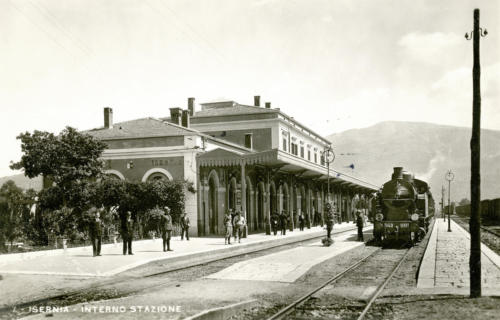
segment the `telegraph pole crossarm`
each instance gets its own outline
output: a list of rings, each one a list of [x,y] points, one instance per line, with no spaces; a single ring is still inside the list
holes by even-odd
[[[483,30],[479,25],[480,19],[480,14],[479,9],[474,9],[474,19],[473,17],[474,27],[473,31],[470,35],[466,33],[464,37],[468,40],[473,39],[473,108],[472,135],[470,143],[471,153],[471,215],[469,225],[471,244],[471,251],[469,263],[470,275],[470,298],[481,297],[481,251],[480,228],[480,131],[481,125],[480,121],[481,117],[480,73],[480,37],[485,37],[488,33],[486,29]]]

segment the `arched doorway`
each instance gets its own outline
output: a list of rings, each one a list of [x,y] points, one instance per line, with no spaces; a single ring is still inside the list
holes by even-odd
[[[257,191],[257,218],[254,225],[255,227],[254,231],[255,230],[261,230],[265,228],[264,222],[265,210],[264,206],[265,202],[265,189],[264,184],[265,183],[261,182],[258,184]]]
[[[236,210],[236,195],[237,191],[236,178],[233,177],[230,181],[229,183],[228,190],[228,210],[231,209],[234,211]]]
[[[282,186],[283,202],[283,210],[284,210],[288,213],[290,213],[289,206],[289,191],[288,186],[285,182]]]
[[[272,214],[276,212],[279,214],[281,213],[277,211],[279,210],[277,200],[277,194],[275,185],[273,181],[270,184],[270,214]]]
[[[301,199],[301,213],[304,215],[305,221],[306,226],[310,226],[310,218],[309,213],[307,208],[306,191],[304,186],[301,186],[299,190],[300,190]]]
[[[254,219],[254,215],[252,211],[252,206],[251,199],[252,201],[253,190],[252,185],[250,180],[247,175],[245,185],[246,189],[245,193],[246,199],[246,205],[247,223],[249,231],[253,229],[253,227],[252,229]]]
[[[209,176],[209,180],[208,183],[209,187],[208,196],[208,210],[209,210],[208,214],[209,234],[218,234],[218,197],[219,181],[217,173],[214,171],[212,171]]]

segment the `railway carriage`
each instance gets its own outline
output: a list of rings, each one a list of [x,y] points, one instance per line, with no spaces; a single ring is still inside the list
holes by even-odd
[[[434,200],[430,191],[430,188],[426,182],[415,178],[411,173],[403,171],[403,167],[395,167],[391,179],[384,184],[377,197],[377,212],[375,216],[374,227],[374,236],[377,241],[386,242],[401,240],[413,244],[422,239],[427,232],[430,221],[434,215]]]

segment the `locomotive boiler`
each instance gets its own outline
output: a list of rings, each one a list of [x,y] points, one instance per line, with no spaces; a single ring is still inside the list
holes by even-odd
[[[412,245],[421,240],[427,232],[430,221],[434,215],[434,201],[431,193],[430,188],[426,182],[415,178],[411,173],[404,171],[402,167],[395,167],[390,181],[386,182],[378,193],[377,198],[377,206],[374,224],[374,236],[377,241],[386,243],[398,240],[402,240]]]

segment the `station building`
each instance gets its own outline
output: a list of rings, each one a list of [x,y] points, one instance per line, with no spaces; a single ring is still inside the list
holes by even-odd
[[[195,192],[186,191],[186,210],[191,222],[190,232],[194,237],[224,234],[223,218],[227,209],[240,210],[247,220],[248,233],[270,232],[270,214],[285,211],[289,218],[291,231],[297,227],[299,214],[303,213],[309,225],[323,223],[324,205],[330,188],[329,199],[335,203],[343,221],[353,220],[353,210],[357,200],[371,197],[378,187],[367,182],[340,172],[329,167],[324,155],[325,150],[331,147],[331,143],[320,135],[268,103],[260,107],[260,96],[254,96],[254,105],[243,105],[231,100],[200,104],[202,110],[195,110],[194,98],[189,98],[187,109],[171,108],[169,118],[145,118],[113,124],[113,112],[111,108],[104,108],[104,127],[86,132],[106,143],[108,147],[103,154],[107,173],[121,179],[140,181],[156,179],[185,180],[194,184]]]

